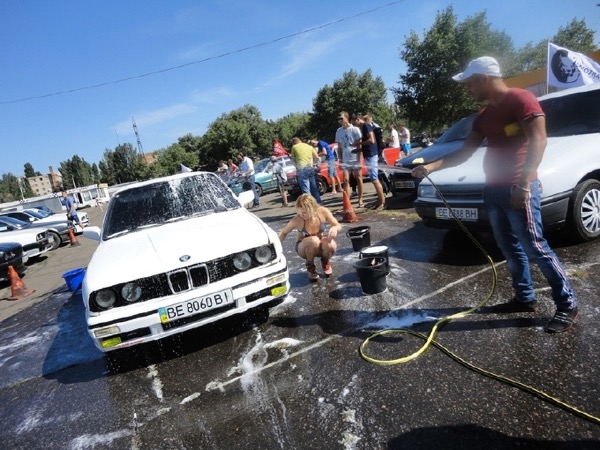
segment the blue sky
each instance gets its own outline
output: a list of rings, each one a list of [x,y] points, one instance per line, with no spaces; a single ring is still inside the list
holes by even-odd
[[[550,37],[574,18],[585,18],[588,26],[596,31],[596,43],[600,42],[600,10],[597,0],[560,1],[556,0],[453,1],[403,0],[339,1],[195,0],[162,1],[152,0],[101,1],[93,0],[0,0],[0,34],[2,69],[0,73],[0,177],[4,172],[22,176],[24,163],[31,163],[36,170],[47,174],[49,165],[58,168],[61,162],[78,155],[91,164],[100,162],[105,150],[127,142],[137,146],[131,118],[135,121],[145,153],[167,147],[186,134],[202,135],[210,123],[223,114],[249,103],[259,108],[264,119],[275,120],[292,112],[311,111],[313,98],[321,87],[331,84],[352,68],[360,73],[371,67],[374,75],[382,77],[388,88],[395,87],[405,69],[398,50],[411,30],[421,34],[430,27],[437,13],[451,3],[460,20],[485,10],[492,28],[510,34],[516,47]],[[337,124],[332,124],[332,139]]]

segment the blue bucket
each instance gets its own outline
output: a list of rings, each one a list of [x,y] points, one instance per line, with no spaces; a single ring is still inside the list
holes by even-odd
[[[73,292],[81,288],[82,283],[85,275],[85,268],[79,268],[63,273],[62,277],[65,281],[69,290]]]

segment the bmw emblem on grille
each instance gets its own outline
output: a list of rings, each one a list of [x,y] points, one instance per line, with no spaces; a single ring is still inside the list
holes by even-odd
[[[181,262],[185,262],[189,260],[191,257],[188,255],[184,255],[179,258],[179,259]]]

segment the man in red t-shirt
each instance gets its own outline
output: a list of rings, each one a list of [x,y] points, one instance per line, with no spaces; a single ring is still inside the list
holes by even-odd
[[[484,56],[471,61],[465,71],[454,76],[454,80],[465,85],[475,100],[488,103],[479,113],[461,151],[445,158],[413,169],[413,176],[422,178],[432,171],[457,165],[471,157],[484,140],[488,140],[483,169],[486,177],[484,192],[484,201],[494,236],[507,262],[507,267],[511,274],[515,297],[507,303],[494,307],[497,312],[533,312],[537,309],[532,278],[530,272],[529,261],[536,262],[552,288],[552,294],[557,310],[545,329],[550,333],[562,332],[572,327],[578,314],[577,300],[563,267],[543,236],[540,201],[541,193],[541,184],[537,178],[537,169],[542,159],[546,145],[545,115],[534,95],[526,90],[508,87],[504,82],[497,62],[493,57]]]

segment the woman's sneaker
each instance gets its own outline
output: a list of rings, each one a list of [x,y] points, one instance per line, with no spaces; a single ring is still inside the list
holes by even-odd
[[[306,266],[308,273],[309,279],[311,282],[315,282],[319,279],[319,275],[316,271],[316,267],[314,263],[312,262],[308,262],[307,261]]]
[[[575,320],[578,316],[578,311],[577,307],[570,309],[557,309],[557,310],[554,316],[548,323],[546,326],[545,331],[549,333],[560,333],[566,331],[571,328],[575,324]]]

